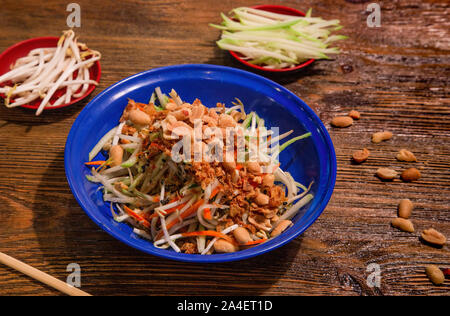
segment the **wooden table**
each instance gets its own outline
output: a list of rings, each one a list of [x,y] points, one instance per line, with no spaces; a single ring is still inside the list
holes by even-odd
[[[338,160],[338,176],[334,194],[324,213],[307,232],[289,244],[268,254],[241,262],[207,265],[179,263],[158,258],[134,250],[117,241],[101,230],[87,217],[70,192],[64,173],[64,144],[72,123],[88,100],[70,108],[46,113],[38,118],[29,110],[0,108],[0,250],[63,280],[67,278],[66,266],[77,262],[82,268],[82,289],[96,295],[324,295],[449,295],[449,280],[443,286],[433,286],[424,275],[424,266],[431,263],[450,268],[449,248],[437,249],[422,244],[418,237],[423,229],[433,227],[450,237],[450,104],[449,100],[450,44],[449,3],[444,0],[379,1],[382,11],[381,28],[369,28],[366,23],[368,0],[283,1],[271,2],[306,10],[312,5],[314,14],[328,19],[339,18],[345,27],[341,33],[351,37],[340,44],[343,53],[334,60],[317,62],[297,75],[273,77],[307,102],[327,125],[335,146]],[[137,1],[79,1],[82,11],[82,26],[74,31],[91,47],[101,51],[103,76],[100,84],[91,97],[122,78],[150,68],[183,63],[205,63],[241,67],[214,44],[220,33],[207,24],[220,22],[219,14],[237,6],[254,5],[253,1]],[[0,51],[19,41],[38,36],[58,36],[66,26],[66,1],[30,1],[2,0],[0,14]],[[411,164],[421,169],[423,177],[415,183],[400,182],[383,183],[373,175],[378,167],[387,166],[401,172],[408,164],[396,161],[395,155],[400,148],[407,148],[416,154],[420,162]],[[0,295],[51,295],[59,293],[0,265]],[[416,227],[416,234],[403,233],[389,226],[401,198],[410,198],[416,205],[412,219]],[[330,128],[331,117],[348,113],[352,108],[360,111],[363,117],[348,129]],[[366,267],[372,263],[379,264],[381,269],[381,288],[371,288],[366,283],[369,273]],[[373,151],[370,159],[362,165],[352,165],[350,158],[353,151],[365,147]],[[395,135],[392,140],[378,145],[370,144],[370,134],[382,130],[391,130]]]

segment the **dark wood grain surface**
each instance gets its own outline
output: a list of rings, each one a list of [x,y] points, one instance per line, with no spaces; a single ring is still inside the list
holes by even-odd
[[[424,274],[424,266],[431,263],[450,268],[448,245],[438,249],[422,244],[418,237],[423,229],[433,227],[450,237],[450,79],[450,6],[447,0],[425,0],[377,1],[382,7],[381,28],[369,28],[366,24],[368,0],[274,1],[270,2],[306,10],[313,6],[313,13],[328,19],[339,18],[349,39],[339,44],[343,52],[335,60],[318,62],[296,75],[272,77],[306,101],[327,125],[335,146],[338,160],[338,176],[334,194],[324,213],[303,235],[287,245],[270,253],[246,261],[209,265],[178,263],[143,254],[117,241],[99,229],[83,212],[69,190],[64,173],[64,144],[70,128],[83,106],[98,93],[116,81],[138,72],[160,66],[189,63],[205,63],[242,67],[214,45],[220,33],[207,24],[220,22],[219,14],[237,6],[263,4],[258,2],[226,0],[222,1],[138,1],[78,1],[82,9],[82,27],[75,30],[89,46],[103,52],[101,84],[88,99],[70,108],[45,113],[39,118],[30,110],[0,108],[0,250],[63,280],[67,278],[66,265],[77,262],[82,268],[82,289],[96,295],[395,295],[450,295],[450,281],[440,286],[433,286]],[[19,41],[38,36],[58,36],[66,27],[66,1],[0,0],[0,52]],[[416,154],[419,162],[411,164],[421,170],[423,177],[415,183],[400,182],[383,183],[374,176],[376,168],[384,166],[400,171],[408,166],[395,160],[396,151],[405,147]],[[54,295],[59,293],[0,265],[0,295]],[[412,218],[416,228],[416,234],[403,233],[390,227],[390,220],[396,216],[397,202],[403,198],[410,198],[416,205]],[[360,111],[363,117],[348,129],[331,129],[329,122],[333,116],[348,113],[352,108]],[[375,262],[381,266],[381,288],[367,287],[367,265]],[[353,165],[350,159],[352,152],[365,146],[372,151],[372,156],[363,165]],[[382,130],[394,132],[394,139],[376,146],[370,143],[370,134]]]

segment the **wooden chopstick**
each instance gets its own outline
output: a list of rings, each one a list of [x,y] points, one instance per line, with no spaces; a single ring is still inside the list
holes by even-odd
[[[91,295],[74,287],[51,276],[24,263],[5,254],[0,252],[0,263],[1,263],[26,275],[47,285],[61,292],[71,296],[91,296]]]

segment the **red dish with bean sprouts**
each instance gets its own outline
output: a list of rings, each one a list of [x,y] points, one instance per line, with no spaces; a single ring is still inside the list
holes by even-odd
[[[37,110],[35,115],[40,115],[44,110],[65,107],[80,101],[92,92],[98,84],[101,73],[99,61],[101,57],[99,52],[88,48],[86,44],[79,42],[73,31],[64,31],[62,37],[47,37],[35,38],[21,42],[9,48],[0,55],[0,96],[4,98],[6,107],[12,108],[19,106]]]

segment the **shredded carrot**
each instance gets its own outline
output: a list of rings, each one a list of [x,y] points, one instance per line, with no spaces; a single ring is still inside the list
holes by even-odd
[[[184,237],[204,236],[209,236],[221,238],[235,245],[237,245],[236,241],[232,238],[229,236],[219,232],[215,231],[205,230],[207,231],[199,231],[184,233],[180,234]]]
[[[195,213],[200,206],[205,202],[203,201],[205,200],[201,199],[196,202],[189,208],[169,223],[166,224],[167,231],[180,221],[180,218],[183,219]],[[160,232],[155,239],[156,240],[160,239],[162,237],[163,233],[164,232]]]
[[[205,201],[201,199],[196,202],[189,208],[169,223],[166,224],[167,230],[171,228],[181,220],[179,219],[183,219],[195,213],[201,205],[203,205]],[[222,186],[218,186],[212,191],[210,199],[211,198],[212,198],[220,192]],[[162,237],[163,233],[164,232],[160,232],[155,239],[156,240],[160,239]],[[166,214],[168,214],[167,211]]]
[[[210,198],[211,199],[215,197],[218,193],[219,191],[220,193],[221,187],[222,186],[217,186],[212,192]]]
[[[145,106],[147,105],[140,103],[135,103],[139,109],[139,110],[144,111],[145,111]]]
[[[97,166],[102,165],[106,163],[106,161],[93,161],[89,162],[86,162],[85,165],[90,166]]]
[[[207,220],[211,220],[212,218],[212,216],[210,208],[205,208],[203,212],[203,217]]]
[[[268,240],[264,238],[262,239],[261,239],[253,241],[248,242],[240,246],[250,246],[259,244],[264,242]]]
[[[243,165],[241,164],[237,164],[236,166],[236,170],[241,170],[243,167]]]
[[[181,198],[179,197],[175,198],[172,198],[169,202],[169,204],[175,202]]]
[[[136,213],[130,209],[130,208],[125,205],[124,204],[124,209],[128,215],[129,215],[135,219],[144,226],[148,228],[152,227],[151,226],[149,222],[141,216]]]

